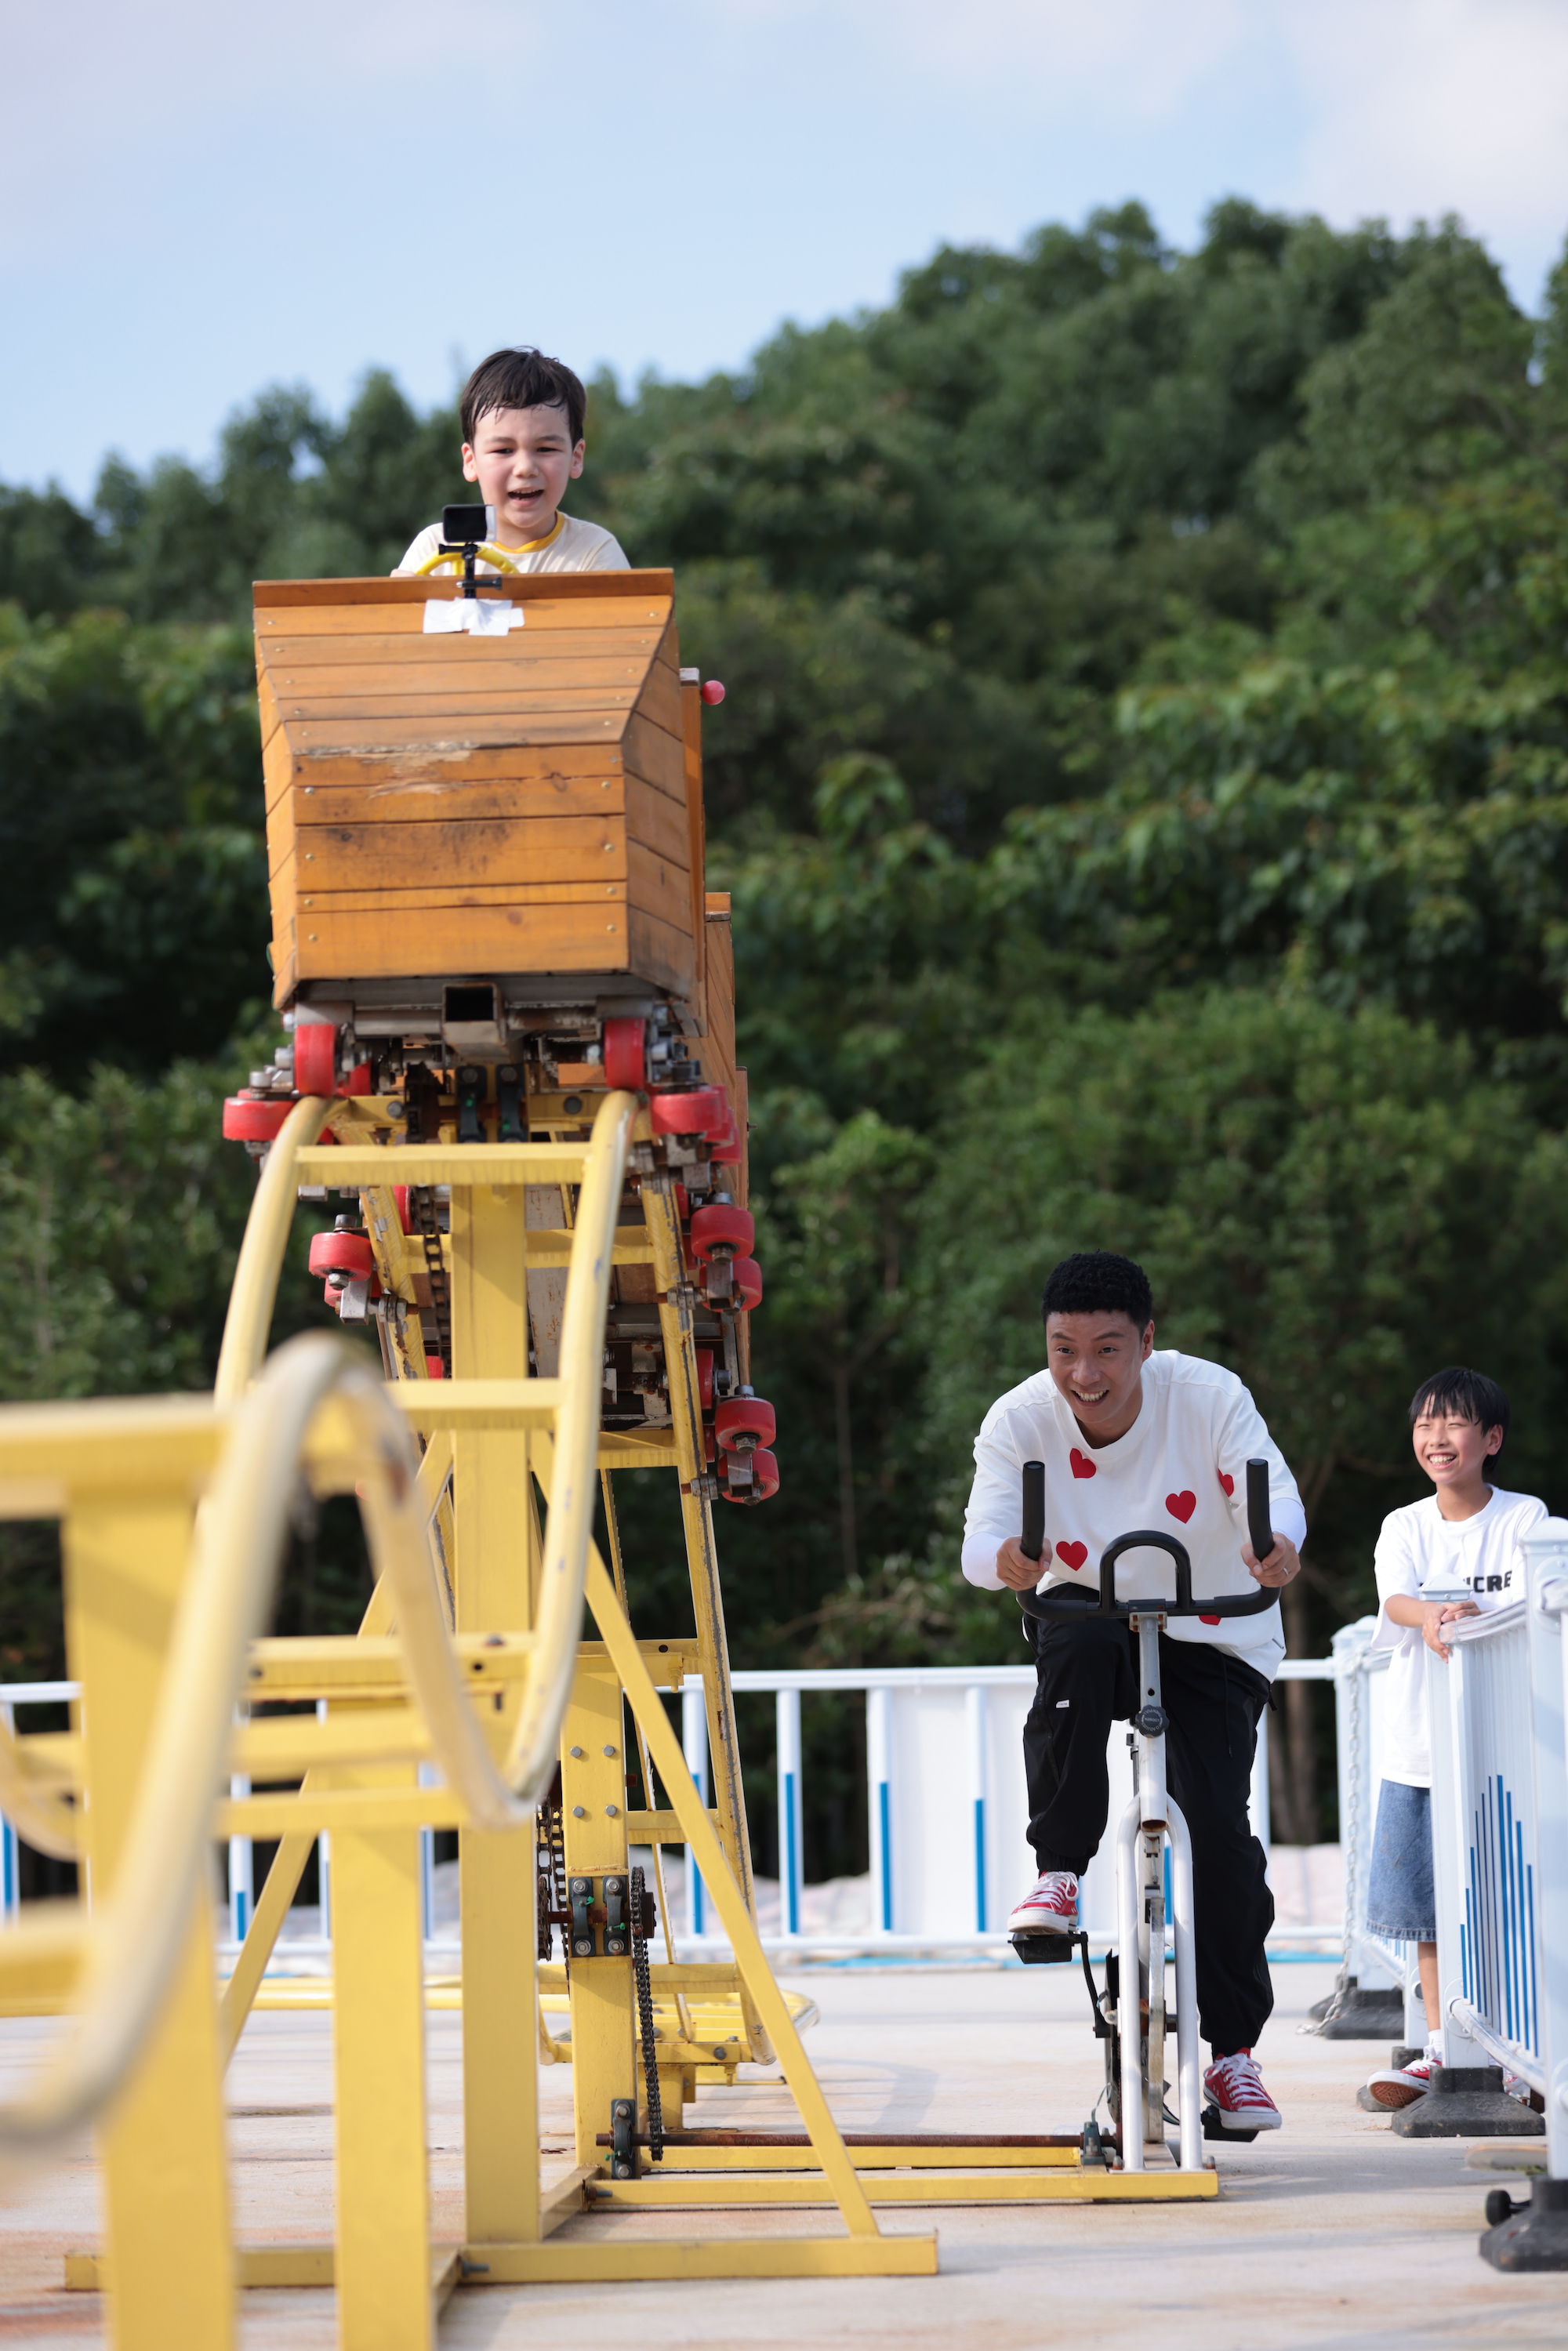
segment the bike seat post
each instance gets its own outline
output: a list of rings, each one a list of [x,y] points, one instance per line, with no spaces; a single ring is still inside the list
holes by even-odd
[[[1135,1613],[1130,1619],[1138,1644],[1138,1704],[1134,1718],[1134,1728],[1139,1734],[1139,1792],[1142,1799],[1142,1824],[1146,1831],[1165,1827],[1167,1812],[1165,1740],[1166,1719],[1162,1699],[1158,1642],[1164,1617],[1159,1612]]]

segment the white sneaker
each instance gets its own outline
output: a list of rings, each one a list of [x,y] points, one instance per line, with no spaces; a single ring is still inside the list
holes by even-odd
[[[1061,1870],[1042,1870],[1034,1885],[1010,1914],[1006,1927],[1009,1934],[1026,1933],[1075,1934],[1079,1931],[1079,1882],[1075,1873]]]

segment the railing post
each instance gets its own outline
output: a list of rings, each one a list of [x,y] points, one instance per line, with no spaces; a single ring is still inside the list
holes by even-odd
[[[874,1685],[867,1689],[866,1708],[868,1810],[870,1834],[873,1933],[891,1933],[894,1925],[891,1817],[891,1692],[885,1686]]]
[[[252,1838],[236,1834],[228,1840],[229,1930],[231,1941],[242,1945],[247,1933],[254,1905],[254,1850]],[[229,1785],[230,1797],[235,1801],[250,1797],[252,1791],[248,1775],[231,1775]]]
[[[700,1680],[688,1678],[682,1691],[682,1720],[684,1757],[705,1809],[708,1802],[708,1742],[705,1692]],[[686,1931],[693,1937],[706,1933],[706,1890],[697,1868],[692,1847],[685,1847],[685,1886]]]
[[[0,1817],[0,1917],[6,1920],[14,1919],[19,1908],[19,1852],[16,1834],[10,1821]],[[0,1704],[0,1719],[8,1734],[15,1734],[15,1711],[11,1704]]]
[[[974,1925],[977,1934],[988,1932],[987,1827],[988,1769],[988,1694],[984,1684],[969,1686],[966,1691],[966,1741],[972,1832]]]
[[[803,1889],[801,1724],[800,1690],[781,1687],[776,1694],[776,1757],[781,1933],[794,1938],[800,1933]]]
[[[1532,1769],[1538,1843],[1535,1930],[1541,2006],[1540,2050],[1545,2084],[1548,2174],[1554,2180],[1568,2179],[1568,1522],[1552,1519],[1522,1539],[1527,1565],[1531,1686]]]
[[[1449,2011],[1453,2000],[1474,2001],[1478,2009],[1487,2004],[1474,1969],[1475,1923],[1469,1896],[1473,1893],[1469,1830],[1471,1810],[1463,1718],[1464,1661],[1462,1647],[1456,1643],[1446,1664],[1427,1651],[1426,1658],[1431,1767],[1431,1813],[1439,1992],[1439,2039],[1445,2066],[1451,2068],[1485,2066],[1490,2058]]]

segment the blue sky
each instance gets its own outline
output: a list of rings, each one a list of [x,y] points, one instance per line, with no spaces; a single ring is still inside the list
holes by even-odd
[[[0,304],[8,357],[0,385],[0,479],[89,490],[103,454],[209,455],[224,416],[269,381],[305,381],[340,410],[366,365],[387,364],[422,405],[449,393],[466,365],[500,341],[534,340],[579,365],[685,377],[737,362],[784,318],[808,323],[887,298],[900,270],[944,239],[1013,245],[1032,225],[1140,195],[1175,243],[1191,239],[1209,203],[1230,192],[1336,222],[1461,214],[1502,261],[1517,298],[1531,306],[1568,231],[1568,0],[585,0],[574,10],[536,0],[153,0],[25,10],[14,0],[3,33],[7,132],[0,161]]]

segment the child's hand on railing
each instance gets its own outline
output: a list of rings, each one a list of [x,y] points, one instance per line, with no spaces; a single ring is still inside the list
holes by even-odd
[[[1476,1603],[1467,1601],[1460,1603],[1430,1603],[1422,1609],[1421,1630],[1426,1646],[1447,1662],[1451,1651],[1442,1638],[1442,1628],[1447,1623],[1480,1614]]]

